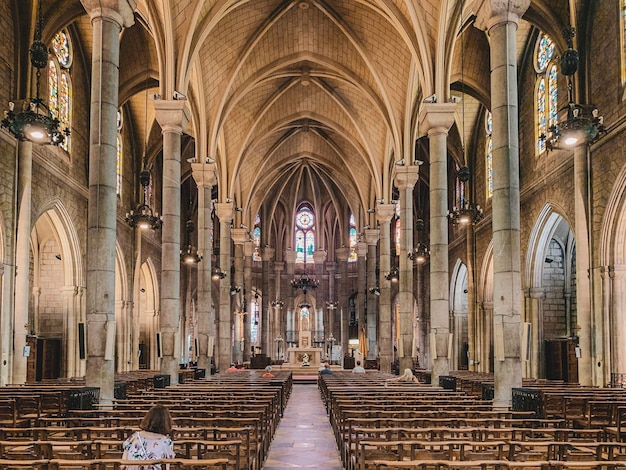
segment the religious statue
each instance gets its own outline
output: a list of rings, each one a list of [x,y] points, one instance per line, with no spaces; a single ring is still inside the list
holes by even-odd
[[[306,367],[310,366],[309,359],[309,355],[306,353],[304,353],[302,357],[302,367]]]

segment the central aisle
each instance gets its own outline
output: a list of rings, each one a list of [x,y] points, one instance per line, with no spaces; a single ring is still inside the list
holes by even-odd
[[[298,468],[341,470],[342,466],[332,430],[317,385],[311,384],[294,384],[284,415],[279,425],[269,450],[268,456],[263,466],[263,470],[278,470]]]

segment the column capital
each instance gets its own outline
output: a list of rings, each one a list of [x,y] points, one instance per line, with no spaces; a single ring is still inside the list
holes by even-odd
[[[337,260],[341,262],[347,262],[348,259],[350,254],[350,249],[347,247],[341,247],[335,250]]]
[[[313,253],[313,258],[314,262],[316,265],[323,264],[325,261],[327,256],[327,252],[324,250],[318,250]]]
[[[243,229],[239,228],[240,229],[232,229],[231,232],[231,237],[235,245],[243,245],[249,238],[247,229]]]
[[[358,242],[356,246],[357,256],[360,257],[365,257],[367,256],[368,248],[368,244],[364,242]]]
[[[234,216],[234,206],[232,202],[226,203],[215,203],[215,211],[221,223],[229,223],[233,220]]]
[[[379,229],[366,229],[364,232],[365,241],[369,246],[376,245],[377,245],[380,235]]]
[[[489,31],[494,25],[505,23],[512,23],[518,25],[519,21],[530,5],[530,0],[475,0],[471,8],[476,14],[475,27],[482,30]]]
[[[443,134],[447,135],[450,128],[454,122],[454,114],[456,107],[456,103],[427,103],[422,105],[419,114],[418,120],[421,134],[430,136],[437,134]]]
[[[395,214],[395,205],[391,204],[378,204],[376,207],[376,219],[381,223],[389,223]]]
[[[167,100],[155,99],[153,103],[155,111],[155,116],[157,121],[161,127],[163,133],[168,132],[182,134],[186,129],[191,119],[191,113],[186,100]]]
[[[264,262],[266,261],[270,261],[274,258],[275,254],[275,248],[268,247],[264,247],[262,250],[262,258]]]
[[[128,28],[134,24],[134,12],[137,6],[137,0],[81,0],[82,5],[92,21],[96,18],[105,18],[115,21],[122,28]]]
[[[401,190],[404,189],[413,189],[419,177],[419,165],[409,165],[407,166],[396,166],[395,175],[394,181],[397,188]]]
[[[216,163],[192,163],[191,166],[192,172],[192,176],[196,182],[197,186],[212,187],[217,182]]]
[[[291,249],[287,249],[286,251],[285,249],[285,260],[286,262],[291,264],[295,263],[295,262],[297,258],[297,254],[295,250]]]

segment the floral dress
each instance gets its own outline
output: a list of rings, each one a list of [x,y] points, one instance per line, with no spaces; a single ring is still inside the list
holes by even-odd
[[[173,449],[173,442],[168,436],[150,437],[141,434],[138,431],[134,433],[124,442],[123,447],[127,460],[149,460],[171,458],[175,458],[175,453]],[[161,465],[146,466],[138,465],[136,466],[128,466],[124,468],[127,470],[161,470]]]

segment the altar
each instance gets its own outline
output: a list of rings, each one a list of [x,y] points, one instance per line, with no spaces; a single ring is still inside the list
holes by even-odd
[[[310,367],[317,369],[322,363],[322,354],[323,350],[322,348],[304,347],[296,347],[292,348],[288,348],[287,351],[288,357],[287,361],[289,364],[298,366],[302,365],[305,353],[308,355],[309,368]]]

